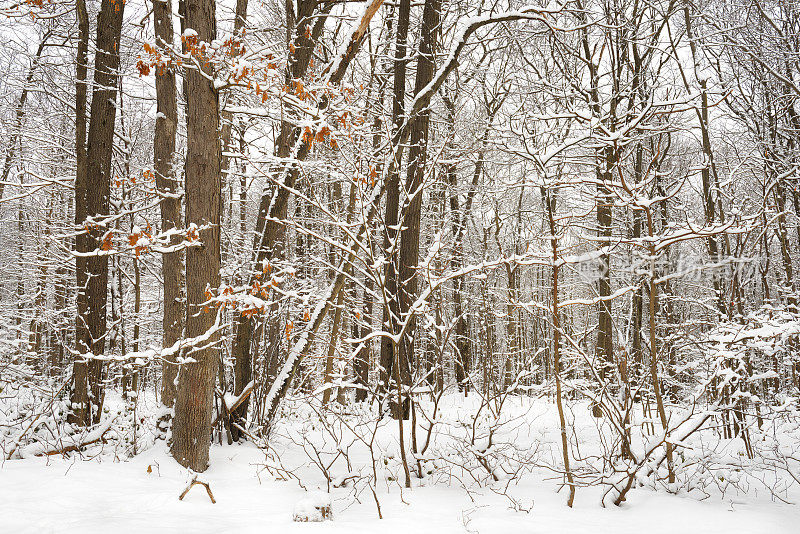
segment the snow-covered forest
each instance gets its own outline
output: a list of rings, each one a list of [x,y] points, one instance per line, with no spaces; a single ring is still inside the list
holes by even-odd
[[[0,532],[301,532],[313,521],[324,532],[789,533],[800,523],[800,1],[791,0],[423,0],[1,0],[0,25],[0,423]]]

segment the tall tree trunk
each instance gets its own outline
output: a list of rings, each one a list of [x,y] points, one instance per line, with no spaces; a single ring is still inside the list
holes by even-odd
[[[598,322],[597,340],[595,350],[597,362],[600,367],[600,377],[605,378],[607,371],[613,364],[613,339],[610,296],[611,290],[610,253],[606,250],[600,254],[598,278],[598,295],[600,299],[597,306]],[[597,179],[596,206],[598,241],[601,247],[609,247],[612,233],[613,199],[609,188],[613,178],[613,173],[619,157],[617,146],[606,146],[596,150]],[[619,97],[618,93],[613,96],[611,108],[608,113],[604,113],[601,102],[599,65],[595,60],[587,25],[581,31],[581,42],[582,54],[588,70],[590,85],[588,103],[596,120],[603,120],[607,129],[612,132],[616,126],[615,122],[616,108],[614,104]],[[583,24],[588,24],[588,15],[584,11],[579,15]],[[578,8],[584,9],[579,1]]]
[[[399,264],[399,284],[398,293],[400,304],[400,317],[408,324],[399,344],[399,354],[397,359],[400,365],[401,379],[404,385],[411,385],[411,372],[415,365],[416,318],[410,307],[416,299],[418,287],[418,280],[416,272],[418,266],[422,203],[430,119],[430,112],[427,107],[410,120],[410,143],[406,187],[407,201],[403,210]],[[423,8],[421,36],[415,81],[415,95],[419,94],[433,79],[436,43],[440,14],[440,0],[426,0]]]
[[[388,68],[380,69],[381,73],[378,77],[377,100],[373,108],[374,114],[372,128],[372,154],[367,163],[371,163],[370,174],[374,172],[376,176],[381,174],[381,168],[379,157],[381,149],[382,120],[381,115],[383,111],[385,96],[385,89],[388,82],[388,71],[391,66],[391,60],[388,56],[384,60]],[[355,402],[364,402],[368,396],[368,389],[370,365],[372,353],[372,340],[364,342],[354,359],[353,368],[356,382],[359,387],[355,390]],[[352,321],[352,331],[354,338],[364,337],[369,333],[373,318],[373,281],[369,273],[365,273],[364,280],[363,303],[364,316]],[[386,21],[387,31],[387,39],[391,39],[392,28],[390,16]],[[375,59],[371,64],[371,73],[375,74]]]
[[[567,505],[572,508],[575,495],[575,487],[573,474],[570,467],[569,449],[568,444],[566,422],[562,399],[561,366],[560,358],[561,328],[559,301],[559,249],[555,216],[555,198],[549,189],[542,187],[542,194],[545,205],[550,233],[552,253],[552,277],[551,286],[554,372],[556,387],[556,401],[559,418],[562,451],[562,455],[567,483],[569,489]]]
[[[517,265],[506,264],[505,267],[507,277],[507,281],[506,326],[506,339],[507,337],[505,365],[503,372],[503,385],[504,389],[508,389],[513,383],[516,377],[514,372],[515,366],[515,361],[520,355],[517,320],[515,316],[516,307],[515,303],[518,297],[519,282],[517,278]]]
[[[334,2],[330,1],[324,4],[317,17],[313,17],[317,4],[315,0],[300,0],[296,14],[292,4],[287,2],[287,41],[294,50],[285,78],[288,86],[292,80],[300,80],[308,69],[315,44],[318,40]],[[250,285],[260,275],[263,263],[267,258],[278,259],[282,257],[284,225],[277,221],[285,218],[289,197],[288,189],[278,187],[273,190],[266,188],[261,197],[257,216],[253,249],[253,271],[250,275]],[[235,318],[235,334],[232,349],[232,356],[234,360],[235,392],[240,392],[250,380],[252,365],[252,345],[256,328],[256,318],[240,315]],[[292,148],[299,135],[299,129],[289,121],[282,121],[279,136],[276,141],[275,154],[283,160],[290,158]],[[276,175],[286,174],[286,185],[292,188],[299,173],[298,167],[290,162],[276,167]],[[281,329],[272,325],[266,329],[270,344],[278,344]],[[246,418],[250,400],[246,400],[235,410],[235,416],[242,420]],[[304,160],[309,152],[309,144],[303,143],[295,156],[299,160]],[[234,440],[240,437],[238,431],[233,431]],[[293,32],[296,37],[292,43]]]
[[[65,346],[68,342],[71,326],[65,321],[65,317],[69,299],[69,271],[67,261],[60,260],[55,271],[54,294],[54,309],[57,314],[56,318],[51,327],[55,335],[55,343],[51,346],[50,361],[50,373],[53,377],[61,372],[65,354]],[[69,200],[66,191],[58,191],[58,212],[66,215],[69,210]]]
[[[30,349],[38,358],[44,355],[44,336],[47,325],[43,318],[46,314],[46,305],[48,273],[48,267],[47,262],[49,254],[49,244],[55,200],[55,196],[51,191],[44,223],[38,245],[37,263],[38,275],[34,305],[34,317],[31,324],[30,332],[31,338]]]
[[[331,382],[333,372],[335,352],[339,335],[340,326],[342,321],[342,311],[345,292],[341,291],[337,297],[327,354],[325,370],[324,383],[327,387],[323,393],[323,405],[327,405],[330,400],[332,392]],[[346,217],[346,221],[349,227],[354,212],[356,199],[356,183],[351,183]],[[332,203],[338,211],[341,202],[341,187],[339,183],[334,192]],[[332,250],[332,264],[337,264],[335,250]]]
[[[189,339],[205,335],[215,325],[215,311],[213,306],[206,308],[206,287],[215,292],[220,285],[220,235],[221,155],[218,135],[219,123],[219,97],[213,83],[209,78],[213,77],[211,65],[199,58],[204,71],[188,70],[186,185],[186,222],[197,226],[202,246],[189,248],[186,253],[187,287],[187,313],[186,332]],[[212,426],[213,391],[219,362],[218,348],[208,345],[219,339],[216,333],[202,343],[205,348],[195,348],[186,355],[194,359],[194,363],[184,363],[180,368],[173,429],[172,455],[182,465],[198,472],[207,469]],[[196,31],[198,41],[209,43],[216,38],[215,0],[186,0],[186,26]]]
[[[92,95],[91,112],[85,161],[85,177],[81,177],[80,163],[76,180],[76,224],[86,227],[76,240],[76,250],[85,257],[76,262],[78,294],[78,313],[76,329],[76,343],[79,354],[74,363],[73,422],[86,425],[99,422],[103,400],[102,375],[104,368],[102,360],[86,358],[85,354],[102,355],[105,346],[108,273],[108,255],[90,255],[101,249],[108,228],[96,222],[87,223],[87,218],[96,221],[108,216],[111,174],[111,165],[116,115],[117,78],[120,60],[119,49],[123,18],[124,4],[114,0],[103,0],[97,24],[97,51],[95,55],[94,89]]]
[[[154,151],[154,168],[157,188],[163,196],[160,206],[162,232],[182,226],[181,203],[178,193],[180,189],[174,170],[177,123],[178,119],[176,77],[174,69],[170,67],[158,68],[156,74],[156,87],[157,115],[153,145]],[[164,254],[162,258],[163,296],[162,343],[163,348],[174,346],[183,334],[184,312],[181,298],[183,275],[183,253],[178,251]],[[157,46],[171,48],[173,44],[172,0],[154,1],[153,15]],[[175,399],[175,379],[178,370],[174,357],[165,357],[162,363],[161,403],[167,407],[173,407]],[[181,240],[176,235],[171,241],[174,245]]]
[[[23,335],[23,330],[21,326],[23,322],[25,303],[25,283],[27,279],[27,274],[24,269],[19,269],[17,276],[16,303],[17,315],[15,319],[16,333],[16,339],[22,339]],[[26,257],[24,236],[25,234],[25,218],[26,213],[24,209],[23,203],[19,202],[17,212],[17,253],[18,257]],[[20,190],[24,189],[24,174],[20,174]]]
[[[404,147],[399,145],[392,156],[387,173],[386,183],[385,224],[384,249],[388,255],[384,275],[384,288],[388,302],[383,311],[383,329],[393,335],[397,333],[399,327],[400,313],[398,289],[398,279],[399,273],[398,256],[400,213],[400,176]],[[394,137],[404,122],[404,117],[406,90],[406,57],[410,12],[410,0],[401,0],[397,12],[397,28],[395,38],[395,50],[393,74],[392,131]],[[382,335],[380,359],[381,384],[387,391],[391,391],[389,385],[394,375],[394,367],[397,357],[392,339]]]
[[[600,376],[606,378],[614,363],[613,340],[613,325],[611,311],[612,306],[611,297],[611,257],[607,248],[600,254],[598,285],[598,295],[600,300],[598,304],[598,328],[596,350],[597,361],[600,368]],[[609,188],[618,159],[618,153],[616,147],[605,147],[603,157],[603,168],[598,177],[600,181],[597,190],[596,206],[599,240],[602,247],[611,247],[612,229],[613,199]]]
[[[85,0],[76,0],[76,14],[78,29],[78,38],[76,64],[76,137],[75,141],[76,159],[76,175],[74,189],[74,222],[77,227],[82,227],[86,219],[86,155],[87,97],[89,22]],[[68,417],[69,422],[75,424],[83,424],[86,418],[88,398],[87,374],[88,370],[86,361],[82,358],[76,358],[73,367],[73,389],[71,397],[72,408]],[[76,303],[75,348],[80,354],[88,352],[88,347],[82,344],[85,334],[78,335],[85,330],[84,319],[86,315],[86,304],[85,289],[87,278],[87,258],[80,256],[75,257],[76,285]],[[75,248],[83,241],[80,235],[75,241]]]
[[[654,391],[659,416],[665,436],[669,437],[669,423],[664,404],[661,383],[658,372],[658,349],[656,331],[656,317],[658,310],[658,291],[656,265],[658,254],[654,240],[654,223],[651,211],[648,207],[645,211],[647,222],[647,227],[649,240],[648,251],[650,267],[649,278],[649,327],[651,384]],[[668,480],[671,485],[675,482],[675,474],[673,458],[674,445],[667,441],[665,442],[668,473]]]
[[[642,277],[639,275],[632,298],[632,308],[631,313],[632,317],[631,326],[631,354],[634,364],[638,367],[643,363],[642,344],[643,308],[643,295],[644,289]],[[634,167],[635,181],[636,185],[641,182],[643,171],[643,148],[640,142],[636,147],[636,151]],[[635,241],[641,239],[642,221],[642,216],[640,211],[633,211],[633,220],[632,237]]]

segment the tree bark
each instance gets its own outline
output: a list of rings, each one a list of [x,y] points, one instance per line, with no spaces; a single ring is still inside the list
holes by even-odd
[[[550,233],[552,252],[552,276],[551,287],[553,342],[553,355],[554,373],[556,385],[556,400],[559,419],[562,450],[562,455],[567,483],[569,489],[567,505],[572,508],[575,495],[575,487],[573,474],[570,467],[569,451],[566,422],[562,399],[561,364],[560,358],[561,328],[559,302],[559,252],[555,213],[555,198],[551,192],[543,187],[542,194],[546,209]]]
[[[82,226],[86,218],[86,142],[88,57],[89,23],[85,0],[76,0],[76,14],[78,29],[78,38],[76,64],[76,137],[75,141],[76,159],[76,171],[74,199],[74,222],[77,227]],[[78,357],[73,364],[73,389],[71,395],[71,410],[67,420],[73,424],[83,424],[86,416],[88,398],[87,371],[87,362]],[[79,334],[84,328],[83,319],[86,315],[86,299],[84,291],[87,279],[87,261],[85,257],[77,256],[75,260],[76,284],[76,309],[75,348],[80,353],[88,352],[88,347],[81,344],[85,336]],[[76,250],[82,241],[79,236],[75,241]]]
[[[387,174],[386,183],[385,223],[384,250],[388,253],[384,276],[384,291],[388,300],[383,311],[383,329],[393,335],[398,332],[400,316],[398,285],[399,268],[397,251],[400,219],[400,172],[404,148],[401,143],[395,147]],[[401,0],[397,13],[397,23],[393,76],[392,131],[394,137],[404,122],[406,87],[406,61],[407,42],[410,14],[410,0]],[[391,390],[390,383],[394,374],[394,365],[396,361],[395,346],[392,339],[382,335],[380,359],[381,385],[387,392]]]
[[[157,114],[153,146],[154,150],[154,168],[157,188],[163,196],[160,206],[162,232],[182,226],[181,201],[178,195],[180,188],[174,170],[177,123],[178,119],[176,77],[174,69],[170,67],[159,68],[156,73],[156,88]],[[184,312],[181,297],[183,277],[183,252],[178,251],[163,254],[162,259],[163,294],[162,343],[163,348],[172,347],[181,337],[183,332]],[[153,3],[153,16],[157,45],[168,48],[173,46],[172,0],[158,0]],[[165,358],[162,363],[161,401],[164,406],[173,407],[175,400],[175,380],[177,368],[174,358]],[[171,238],[172,245],[180,242],[179,236]]]
[[[202,64],[203,74],[195,69],[188,69],[186,185],[186,222],[197,226],[202,246],[188,248],[186,256],[187,282],[187,311],[186,334],[191,339],[207,333],[215,324],[214,306],[206,307],[206,290],[216,291],[220,283],[220,233],[221,157],[218,133],[219,127],[219,100],[217,91],[209,78],[213,77],[212,67],[201,57],[197,57],[197,63]],[[180,464],[197,472],[207,469],[212,426],[213,393],[219,360],[218,349],[212,345],[219,337],[215,333],[205,342],[203,348],[196,348],[187,353],[196,362],[183,364],[180,368],[173,429],[172,455]],[[197,32],[197,41],[210,43],[216,36],[215,2],[211,0],[186,0],[186,25]]]
[[[430,119],[430,112],[427,106],[410,120],[410,145],[406,185],[407,203],[403,206],[402,227],[400,238],[399,277],[398,293],[400,318],[409,324],[398,345],[399,351],[396,361],[399,365],[400,378],[404,386],[411,385],[411,374],[415,364],[416,319],[409,311],[417,295],[418,283],[416,272],[418,267],[422,204]],[[434,58],[441,6],[441,0],[426,0],[423,8],[421,36],[415,81],[415,97],[433,80],[435,67]]]
[[[76,347],[79,353],[74,364],[74,388],[72,398],[73,413],[70,419],[74,423],[87,425],[99,422],[103,400],[102,375],[104,367],[101,360],[85,358],[85,354],[101,355],[105,349],[108,272],[108,256],[96,254],[102,247],[107,228],[97,221],[109,214],[111,167],[116,115],[117,77],[120,60],[119,47],[123,18],[124,4],[113,0],[103,0],[98,18],[94,81],[95,85],[92,94],[91,115],[86,146],[85,167],[81,168],[81,148],[79,154],[78,173],[76,177],[76,223],[85,229],[76,239],[76,251],[84,256],[76,261],[78,294],[77,301]],[[88,24],[81,13],[83,6],[79,6],[79,25]],[[79,131],[77,145],[82,145]],[[82,121],[78,112],[79,130]],[[82,99],[78,88],[78,100]],[[83,73],[77,74],[80,81]],[[79,56],[79,70],[82,63]]]
[[[600,367],[600,376],[605,379],[610,372],[614,363],[613,340],[613,321],[611,313],[612,304],[611,300],[611,259],[610,254],[607,249],[600,256],[598,284],[598,295],[600,299],[598,306],[598,329],[596,349],[597,362]],[[618,158],[617,148],[613,147],[605,147],[603,161],[604,169],[597,174],[600,181],[597,190],[596,208],[597,214],[598,232],[601,247],[609,247],[611,243],[612,229],[613,198],[609,189]]]

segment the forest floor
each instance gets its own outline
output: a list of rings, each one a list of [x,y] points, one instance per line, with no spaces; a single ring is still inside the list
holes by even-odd
[[[195,485],[181,502],[179,496],[193,476],[171,459],[162,440],[131,459],[119,457],[107,447],[86,450],[81,457],[35,457],[4,461],[0,467],[0,532],[21,533],[73,532],[77,533],[222,532],[250,533],[319,532],[344,533],[476,533],[673,534],[711,533],[794,534],[800,531],[800,506],[772,500],[768,492],[755,490],[746,494],[731,492],[702,499],[689,492],[670,493],[645,487],[634,489],[621,507],[601,507],[602,486],[579,488],[573,509],[568,508],[561,475],[545,469],[531,469],[511,483],[472,484],[451,475],[450,484],[413,477],[413,489],[404,489],[393,478],[379,477],[374,498],[368,485],[330,488],[333,520],[314,524],[293,522],[293,514],[312,493],[328,491],[327,483],[299,440],[276,439],[273,451],[280,459],[280,465],[251,443],[212,446],[210,467],[200,478],[209,483],[217,504],[212,504],[203,486]],[[541,403],[538,424],[549,426],[555,417],[553,404]],[[310,425],[314,436],[324,433],[312,417],[298,417],[286,425]],[[556,438],[557,431],[534,434],[537,440]],[[796,503],[800,494],[796,487],[786,497]],[[287,467],[293,475],[280,480],[280,468]],[[388,432],[397,427],[390,421],[384,430]],[[384,519],[379,519],[376,499]]]
[[[6,462],[0,471],[1,532],[26,533],[73,532],[77,533],[178,532],[207,533],[321,532],[342,533],[518,533],[614,533],[797,534],[800,523],[798,507],[746,498],[726,502],[716,501],[700,502],[692,498],[644,490],[634,492],[623,507],[600,507],[598,491],[586,490],[579,492],[573,509],[567,508],[553,481],[527,480],[515,488],[514,494],[533,506],[528,513],[512,511],[507,500],[488,490],[471,492],[472,500],[462,489],[451,487],[418,487],[401,492],[397,486],[379,492],[383,521],[378,519],[374,501],[364,494],[359,505],[345,493],[340,500],[333,496],[333,521],[315,524],[292,522],[293,508],[307,493],[295,483],[277,481],[257,475],[264,456],[253,445],[212,447],[212,467],[204,474],[218,503],[212,505],[203,487],[194,486],[182,502],[177,499],[186,484],[186,472],[162,451],[149,451],[127,462],[31,459]]]

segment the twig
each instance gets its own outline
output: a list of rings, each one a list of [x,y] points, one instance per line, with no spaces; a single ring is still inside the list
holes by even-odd
[[[189,484],[183,491],[179,496],[179,500],[183,500],[188,493],[191,488],[195,485],[200,485],[204,486],[211,501],[215,505],[216,501],[210,488],[210,485],[206,482],[198,480],[196,475]]]
[[[369,483],[368,486],[371,491],[376,504],[377,510],[378,515],[379,519],[383,519],[383,518],[379,501],[376,493],[371,483]]]
[[[33,426],[45,411],[49,410],[55,400],[58,396],[71,381],[73,377],[70,375],[67,379],[52,397],[49,402],[45,410],[36,415],[29,425],[15,438],[10,451],[6,457],[6,460],[10,460],[13,456],[19,446],[19,444],[22,439]]]

